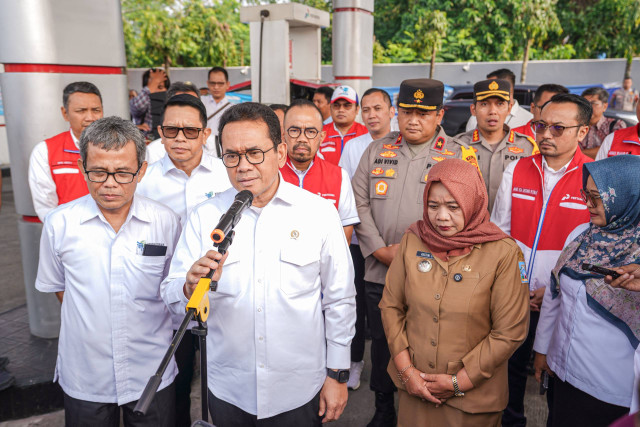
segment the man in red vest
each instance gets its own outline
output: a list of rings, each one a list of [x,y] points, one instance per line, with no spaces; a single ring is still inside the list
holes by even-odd
[[[544,357],[549,343],[534,342],[536,329],[547,327],[542,320],[538,322],[543,295],[550,281],[550,274],[570,234],[588,222],[591,217],[581,196],[583,163],[593,161],[579,150],[579,144],[587,135],[592,111],[591,106],[585,99],[573,94],[557,94],[542,107],[540,120],[534,123],[537,142],[541,153],[512,162],[505,170],[490,219],[516,241],[524,254],[520,268],[523,283],[528,283],[530,291],[530,327],[527,339],[509,360],[509,403],[503,414],[503,426],[526,425],[523,401],[526,387],[527,367],[532,348],[536,351],[536,367],[547,364],[539,356]]]
[[[322,129],[325,133],[319,150],[324,159],[331,163],[338,165],[341,155],[343,149],[349,140],[369,132],[364,125],[355,121],[359,111],[359,105],[358,96],[355,90],[349,86],[343,85],[337,87],[334,91],[331,100],[330,110],[333,122],[326,124]]]
[[[345,233],[347,241],[350,241],[354,225],[360,223],[353,193],[348,173],[341,168],[321,158],[316,153],[325,133],[322,129],[322,115],[318,108],[310,101],[302,99],[293,100],[285,115],[284,122],[284,139],[287,145],[287,157],[285,165],[280,169],[281,174],[285,181],[298,186],[318,195],[332,202],[338,211]]]
[[[618,130],[613,133],[608,135],[604,140],[596,156],[596,160],[600,160],[609,157],[626,154],[640,155],[640,102],[638,102],[636,106],[636,115],[639,121],[639,123],[634,126]]]
[[[79,150],[79,142],[82,131],[93,122],[103,117],[103,111],[101,94],[96,86],[88,82],[75,82],[66,86],[63,92],[63,105],[60,110],[65,121],[69,122],[70,130],[61,133],[37,144],[34,148],[30,158],[28,179],[35,211],[42,222],[47,213],[58,206],[89,194],[88,188],[83,176],[78,167],[77,162],[80,157]],[[62,292],[56,293],[61,301]]]

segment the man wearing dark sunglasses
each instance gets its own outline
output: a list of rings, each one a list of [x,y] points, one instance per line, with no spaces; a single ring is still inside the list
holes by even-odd
[[[496,198],[492,213],[491,220],[516,241],[524,254],[521,269],[530,289],[530,327],[527,339],[509,360],[509,403],[503,415],[503,426],[517,426],[526,424],[523,403],[527,377],[527,365],[533,348],[541,356],[546,355],[548,343],[534,341],[537,327],[545,328],[549,326],[538,322],[543,295],[550,280],[550,274],[570,234],[580,225],[589,222],[590,216],[580,191],[582,187],[582,164],[593,161],[581,152],[578,144],[587,136],[592,109],[590,104],[585,99],[573,94],[556,94],[542,107],[539,120],[533,124],[540,153],[511,163],[505,170]],[[548,399],[550,405],[552,393],[552,384],[550,384]]]
[[[149,166],[145,178],[138,186],[137,193],[166,205],[176,213],[184,224],[190,211],[198,204],[231,187],[225,168],[221,160],[209,154],[203,149],[211,130],[207,126],[205,107],[198,97],[189,92],[178,94],[169,98],[163,109],[161,121],[162,125],[157,127],[165,152],[164,157]],[[190,401],[191,382],[193,375],[195,351],[198,341],[192,333],[185,335],[174,355],[180,372],[176,378],[176,426],[191,426]],[[180,318],[174,318],[173,329],[178,330],[180,323]]]

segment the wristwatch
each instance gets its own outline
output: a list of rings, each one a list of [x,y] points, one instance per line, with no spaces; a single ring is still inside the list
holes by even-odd
[[[346,383],[349,379],[350,372],[347,368],[347,370],[338,370],[336,371],[329,368],[327,368],[327,376],[339,382],[340,383]]]
[[[465,393],[461,391],[458,385],[457,379],[457,375],[453,374],[455,375],[452,375],[452,380],[454,391],[454,396],[457,397],[463,397]]]

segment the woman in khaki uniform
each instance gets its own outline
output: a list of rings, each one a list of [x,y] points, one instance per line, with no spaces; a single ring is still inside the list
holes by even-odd
[[[502,410],[506,407],[508,398],[507,361],[527,336],[529,309],[528,281],[524,269],[524,259],[516,243],[489,220],[486,188],[476,168],[461,160],[451,159],[440,162],[431,169],[425,189],[423,219],[412,225],[403,237],[397,254],[390,266],[381,303],[382,319],[392,357],[389,372],[399,390],[399,426],[500,426]]]

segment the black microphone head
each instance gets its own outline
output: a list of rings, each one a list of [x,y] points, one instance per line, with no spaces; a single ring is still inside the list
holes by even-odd
[[[235,196],[235,200],[241,201],[242,203],[247,205],[251,205],[253,199],[253,195],[251,191],[247,190],[242,190]]]

